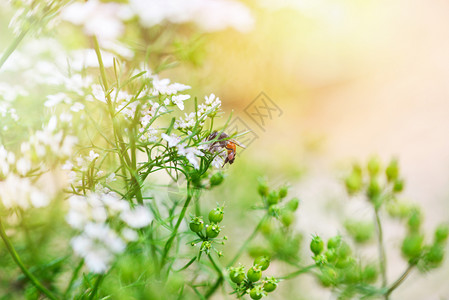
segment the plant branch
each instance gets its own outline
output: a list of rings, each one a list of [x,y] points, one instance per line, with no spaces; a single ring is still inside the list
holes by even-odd
[[[14,40],[5,51],[0,59],[0,70],[4,64],[10,56],[15,50],[26,35],[28,32],[28,30],[24,30],[20,33],[21,34],[14,39]]]
[[[409,264],[407,268],[403,273],[391,286],[387,291],[385,295],[388,296],[405,280],[412,270],[415,265],[413,264]]]
[[[375,216],[377,228],[378,236],[378,243],[379,261],[379,265],[381,273],[382,279],[382,286],[384,289],[387,285],[386,263],[386,256],[384,244],[383,239],[383,232],[378,209],[375,209]],[[388,299],[388,295],[386,295],[385,299]]]
[[[304,273],[306,273],[310,270],[318,266],[316,264],[312,264],[312,265],[307,266],[300,269],[289,274],[288,274],[277,278],[280,279],[290,279],[295,277]]]

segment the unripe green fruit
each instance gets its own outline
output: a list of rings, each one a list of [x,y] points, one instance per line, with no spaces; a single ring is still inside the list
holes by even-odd
[[[373,200],[380,196],[381,192],[381,187],[379,183],[376,179],[372,178],[367,189],[367,195],[369,199]]]
[[[250,296],[251,298],[256,300],[260,299],[265,295],[261,287],[260,286],[256,286],[252,288],[250,292]]]
[[[224,215],[223,209],[222,207],[218,207],[210,211],[208,217],[210,222],[217,223],[221,222],[223,219],[223,213]]]
[[[401,247],[402,253],[405,257],[410,258],[410,259],[419,257],[422,251],[424,237],[421,235],[416,233],[406,236],[406,237],[403,242]]]
[[[381,163],[378,157],[372,157],[368,162],[367,168],[369,173],[372,177],[378,174],[381,168]]]
[[[253,282],[257,282],[261,278],[262,274],[261,267],[259,266],[253,266],[248,270],[247,275],[247,277],[249,281]]]
[[[198,233],[199,232],[203,229],[204,225],[204,222],[201,217],[194,217],[196,218],[192,218],[189,224],[190,229],[194,232]]]
[[[337,251],[337,257],[340,259],[344,259],[350,255],[351,255],[352,251],[350,247],[346,242],[342,241],[341,242],[338,248],[337,246],[336,253]]]
[[[345,179],[345,183],[348,194],[353,194],[359,192],[361,189],[363,184],[361,175],[357,174],[358,173],[353,172]]]
[[[269,188],[267,184],[265,183],[267,182],[261,181],[260,180],[258,187],[258,191],[259,195],[263,196],[267,196],[269,192]]]
[[[442,246],[437,244],[430,247],[429,251],[426,254],[424,258],[426,262],[436,265],[440,265],[444,258],[445,250]]]
[[[213,174],[210,179],[210,183],[211,187],[220,185],[224,180],[224,176],[222,172],[218,172],[218,173]]]
[[[398,179],[399,173],[398,161],[395,159],[393,159],[389,164],[386,169],[385,171],[387,178],[388,181],[391,182],[396,181],[394,180]]]
[[[264,281],[263,289],[267,292],[269,293],[275,290],[277,286],[278,282],[278,280],[273,277],[268,277],[270,278],[266,278],[265,283]]]
[[[254,264],[256,267],[256,265],[260,266],[262,271],[266,270],[269,266],[270,264],[270,257],[268,256],[259,256],[254,260]]]
[[[291,211],[287,210],[283,210],[281,213],[280,218],[281,221],[284,226],[288,227],[294,222],[295,218],[295,214]]]
[[[326,258],[329,263],[335,263],[337,258],[337,255],[335,249],[330,249],[326,251],[324,255],[325,255]]]
[[[395,180],[393,187],[393,191],[397,193],[401,192],[403,190],[404,186],[404,181],[400,179],[396,179],[398,180]]]
[[[312,252],[316,255],[318,255],[323,251],[324,247],[324,243],[322,239],[318,236],[314,236],[316,237],[313,237],[311,242],[310,244],[310,248]]]
[[[447,225],[443,224],[442,224],[438,226],[435,232],[435,240],[437,243],[441,243],[446,241],[448,239],[449,233],[449,228]]]
[[[291,211],[296,211],[299,205],[299,199],[295,197],[296,198],[292,198],[288,203],[287,201],[286,208],[289,209]]]
[[[332,285],[336,282],[337,278],[337,272],[332,268],[324,267],[326,268],[322,268],[321,271],[322,272],[319,276],[320,281],[323,286],[328,287]]]
[[[420,211],[416,209],[412,210],[412,211],[408,221],[408,226],[410,231],[413,232],[418,232],[422,222],[422,217]]]
[[[335,249],[339,247],[341,243],[341,239],[342,241],[340,234],[329,239],[327,244],[327,248],[330,249]]]
[[[217,237],[221,230],[219,226],[215,224],[210,224],[212,225],[207,226],[206,231],[206,236],[209,238],[213,238]]]
[[[371,264],[365,267],[362,272],[362,280],[367,283],[372,283],[376,282],[378,275],[378,271],[376,266]]]
[[[235,268],[231,268],[230,273],[230,279],[235,283],[239,284],[245,279],[245,275],[244,268],[242,265],[241,267]]]
[[[279,195],[277,191],[272,191],[268,194],[267,199],[268,206],[269,205],[277,204],[279,201]]]
[[[288,187],[286,186],[282,186],[279,190],[278,194],[281,199],[285,198],[287,196],[288,192]]]

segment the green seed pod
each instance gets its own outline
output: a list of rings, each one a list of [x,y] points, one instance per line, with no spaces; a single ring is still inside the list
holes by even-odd
[[[340,234],[329,239],[327,244],[327,248],[330,249],[337,249],[340,245],[342,240]]]
[[[285,198],[287,196],[288,192],[288,186],[284,185],[285,186],[282,186],[279,190],[278,194],[281,199]]]
[[[200,251],[205,252],[207,254],[209,254],[210,253],[211,245],[210,241],[203,241],[201,247],[200,246]]]
[[[280,208],[278,205],[270,205],[268,209],[268,212],[270,216],[272,216],[276,217],[280,216],[281,209]]]
[[[221,228],[216,224],[211,224],[206,227],[206,236],[209,238],[214,238],[218,236],[221,230]]]
[[[445,252],[445,250],[443,246],[436,244],[430,247],[429,251],[425,254],[424,259],[425,262],[431,264],[432,266],[430,267],[435,267],[439,266],[442,262],[444,258]]]
[[[295,197],[296,198],[292,198],[288,203],[287,201],[286,208],[289,209],[291,211],[296,211],[299,205],[299,199]]]
[[[262,271],[266,270],[269,266],[271,261],[269,256],[258,256],[254,261],[254,265],[256,265],[260,266]]]
[[[394,181],[393,190],[395,193],[399,193],[403,191],[404,185],[404,181],[402,179],[398,179]]]
[[[337,254],[335,250],[336,249],[328,249],[330,250],[326,250],[326,252],[324,254],[328,262],[332,264],[336,262],[337,258]]]
[[[382,190],[380,185],[376,178],[372,178],[368,186],[367,191],[367,195],[370,200],[376,200],[380,195]]]
[[[379,172],[381,168],[381,163],[378,157],[374,156],[368,161],[367,168],[370,175],[372,177],[376,176]]]
[[[224,174],[222,172],[218,172],[218,173],[213,174],[210,179],[210,186],[212,187],[220,185],[224,180]]]
[[[254,286],[250,291],[250,296],[251,298],[256,300],[261,299],[263,296],[267,296],[266,295],[262,287],[263,286]]]
[[[280,199],[279,200],[279,195],[277,191],[272,191],[268,194],[267,199],[268,206],[269,205],[273,205],[278,203]]]
[[[316,265],[319,266],[323,266],[327,264],[328,262],[326,256],[322,254],[318,254],[313,257],[314,260]]]
[[[267,196],[269,192],[269,188],[266,182],[262,180],[260,182],[259,180],[258,191],[259,195],[264,196],[262,197],[266,197]]]
[[[408,221],[408,227],[411,233],[412,232],[418,232],[422,223],[422,216],[420,210],[416,209],[411,210],[411,214]]]
[[[261,267],[257,265],[255,266],[253,266],[248,270],[247,275],[248,280],[252,282],[256,282],[261,279],[262,274]]]
[[[399,170],[398,163],[397,159],[393,159],[389,164],[386,169],[385,171],[387,179],[390,182],[392,182],[398,179],[399,174]]]
[[[314,236],[311,241],[310,246],[311,251],[316,255],[318,255],[323,251],[324,247],[324,243],[322,239],[318,236]]]
[[[368,264],[363,270],[361,275],[362,277],[363,282],[368,283],[375,283],[378,277],[378,272],[377,267],[373,264]]]
[[[282,210],[280,214],[280,219],[282,223],[285,227],[289,227],[294,221],[295,219],[295,215],[292,211],[286,210]]]
[[[230,278],[234,283],[239,284],[245,279],[245,273],[244,266],[240,266],[235,268],[230,268]]]
[[[353,172],[345,179],[345,183],[348,194],[352,195],[360,191],[362,187],[363,183],[361,174],[355,173],[357,172]]]
[[[350,220],[346,220],[348,221],[345,221],[344,225],[347,231],[351,236],[354,240],[355,242],[360,243],[364,243],[368,241],[373,237],[375,229],[373,223],[368,221]]]
[[[337,256],[339,259],[344,259],[347,257],[351,255],[352,251],[350,247],[345,241],[341,241],[340,245],[336,248]]]
[[[337,280],[337,273],[333,268],[325,267],[323,268],[321,268],[321,273],[319,276],[320,282],[323,286],[328,287],[335,285],[335,284]]]
[[[440,224],[435,231],[435,242],[437,243],[441,243],[445,242],[448,238],[449,234],[449,227],[445,224]]]
[[[355,264],[355,261],[353,257],[348,257],[350,256],[346,257],[338,258],[336,264],[335,263],[336,268],[343,269],[345,269]]]
[[[223,216],[224,212],[223,211],[223,207],[218,207],[210,211],[208,217],[210,222],[214,223],[218,223],[222,221],[223,220]]]
[[[411,259],[419,257],[421,255],[423,248],[423,243],[424,237],[418,233],[414,233],[405,237],[402,244],[401,250],[403,255],[407,258]]]
[[[202,218],[200,217],[196,217],[192,218],[189,224],[189,226],[192,231],[196,233],[200,232],[203,228],[204,226],[204,222]]]
[[[263,285],[263,289],[267,292],[269,293],[274,291],[275,290],[277,286],[279,281],[275,278],[273,277],[267,277]]]

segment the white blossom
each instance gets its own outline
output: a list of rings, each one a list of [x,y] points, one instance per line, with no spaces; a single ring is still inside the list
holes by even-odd
[[[146,207],[142,206],[136,206],[135,208],[128,210],[124,211],[120,216],[123,221],[133,228],[141,228],[149,225],[153,219],[151,214],[150,212]]]
[[[168,147],[175,147],[181,140],[182,139],[178,136],[174,134],[171,134],[171,136],[166,135],[168,134],[162,133],[161,136],[164,140],[168,142]]]

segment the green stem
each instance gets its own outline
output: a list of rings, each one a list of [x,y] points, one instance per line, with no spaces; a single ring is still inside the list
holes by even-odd
[[[0,70],[2,67],[9,57],[15,50],[26,35],[28,32],[28,30],[25,30],[21,32],[19,36],[18,35],[5,51],[0,59]]]
[[[122,135],[118,129],[119,127],[115,115],[114,105],[113,104],[110,96],[108,83],[99,45],[98,40],[94,35],[93,40],[94,47],[99,65],[100,73],[103,85],[109,112],[111,119],[113,127],[114,134],[116,138],[116,143],[120,152],[119,158],[123,166],[129,171],[131,178],[131,186],[133,190],[133,194],[136,196],[138,204],[143,204],[143,199],[141,191],[140,182],[136,168],[137,167],[133,168],[133,164],[129,156]]]
[[[187,197],[186,199],[183,207],[177,221],[170,237],[167,241],[164,247],[164,250],[161,259],[161,269],[163,268],[166,262],[167,256],[171,248],[173,242],[176,237],[179,227],[183,220],[187,210],[192,198],[192,191],[190,187],[190,182],[188,182],[187,189]]]
[[[66,299],[69,297],[67,297],[71,291],[71,290],[76,279],[80,270],[84,264],[84,259],[82,259],[76,268],[73,272],[71,279],[64,293],[64,298]]]
[[[212,264],[214,268],[217,272],[219,276],[219,277],[213,286],[207,292],[205,296],[206,299],[210,298],[215,292],[221,284],[223,282],[224,276],[224,275],[221,268],[218,265],[210,254],[209,252],[208,257]]]
[[[250,242],[254,239],[261,227],[267,216],[265,215],[259,222],[258,224],[252,233],[246,240],[240,248],[234,257],[227,266],[228,267],[230,267],[235,264],[235,263],[242,254]]]
[[[382,286],[384,289],[387,285],[386,263],[386,256],[384,244],[383,239],[383,232],[378,209],[375,209],[375,215],[377,228],[378,236],[378,240],[379,262],[379,267],[381,272],[382,280]],[[388,295],[386,295],[384,299],[388,299]]]
[[[412,270],[414,266],[413,264],[409,264],[407,268],[404,272],[392,285],[387,291],[385,296],[389,296],[401,283],[405,280]]]
[[[105,275],[99,275],[95,283],[95,286],[93,288],[89,298],[90,300],[94,299],[97,293],[97,292],[102,280],[103,280],[104,276]]]
[[[49,298],[49,299],[56,300],[58,299],[52,292],[42,285],[39,281],[24,265],[20,257],[13,246],[6,233],[3,225],[1,219],[0,220],[0,234],[8,250],[16,264],[17,264],[24,274],[32,283],[35,287]]]
[[[300,269],[289,274],[279,277],[277,278],[280,279],[290,279],[295,277],[301,274],[306,273],[310,270],[318,266],[316,264],[312,264],[312,265],[307,266]]]

